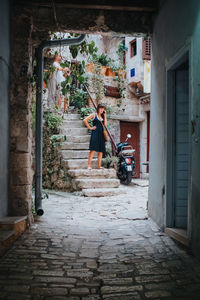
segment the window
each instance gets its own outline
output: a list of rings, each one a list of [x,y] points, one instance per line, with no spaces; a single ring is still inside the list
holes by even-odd
[[[150,60],[151,58],[151,39],[149,36],[148,38],[144,38],[143,40],[142,47],[142,52],[143,60]]]
[[[136,56],[137,52],[137,46],[136,39],[134,39],[134,40],[130,42],[130,57],[132,57]]]
[[[133,77],[135,76],[135,68],[132,68],[130,71],[130,76]]]

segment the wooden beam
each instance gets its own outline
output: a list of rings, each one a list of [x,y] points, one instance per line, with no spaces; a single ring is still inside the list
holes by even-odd
[[[105,5],[87,4],[83,4],[63,3],[55,3],[55,6],[59,8],[84,9],[102,10],[121,11],[126,11],[145,12],[153,12],[157,11],[157,7],[139,6],[127,6],[109,5]],[[33,2],[21,1],[19,0],[14,2],[17,4],[22,4],[26,6],[31,5],[35,6],[48,7],[52,7],[52,5],[51,3],[41,2]]]

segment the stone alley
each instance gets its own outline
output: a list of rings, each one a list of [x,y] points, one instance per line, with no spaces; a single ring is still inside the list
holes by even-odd
[[[125,193],[110,197],[86,198],[77,193],[49,192],[49,198],[42,201],[45,213],[43,217],[38,218],[32,227],[24,233],[7,253],[0,259],[0,299],[31,299],[43,299],[96,300],[103,299],[107,300],[158,299],[200,299],[200,263],[158,228],[152,220],[148,217],[146,208],[147,204],[148,189],[147,182],[139,180],[139,185],[133,183],[129,186],[122,187]]]

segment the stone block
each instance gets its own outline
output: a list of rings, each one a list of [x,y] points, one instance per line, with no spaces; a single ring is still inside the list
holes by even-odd
[[[32,146],[32,142],[30,138],[29,137],[23,138],[25,137],[21,138],[23,137],[17,137],[16,142],[16,150],[20,152],[31,153]]]
[[[26,121],[17,121],[17,122],[13,119],[11,119],[10,122],[10,133],[11,137],[22,137],[24,138],[28,136],[29,129],[30,123]]]
[[[10,182],[11,182],[11,186],[27,185],[31,185],[32,184],[33,176],[33,172],[31,168],[19,168],[21,167],[20,165],[18,170],[13,170],[12,175]]]
[[[21,200],[26,200],[27,202],[27,200],[32,198],[32,186],[30,185],[24,185],[22,186],[11,186],[10,189],[10,194],[11,198],[13,198]]]
[[[61,152],[64,159],[84,159],[88,158],[89,150],[62,150]],[[97,153],[96,154],[95,152],[94,157],[97,157]],[[80,164],[79,167],[80,169]]]
[[[150,291],[145,293],[145,297],[148,298],[152,299],[157,298],[170,297],[171,295],[171,293],[167,291],[158,290],[156,291]]]
[[[89,144],[88,142],[84,143],[78,143],[68,142],[64,142],[61,147],[62,150],[88,150],[89,148]]]
[[[30,153],[17,153],[11,152],[10,155],[10,168],[13,170],[19,170],[19,166],[21,168],[31,168],[32,164],[32,157]]]
[[[115,188],[119,187],[120,183],[121,182],[117,179],[100,179],[102,178],[94,179],[89,178],[87,179],[74,179],[74,182],[77,188],[77,189],[81,189],[102,188]]]
[[[32,288],[31,289],[31,294],[36,295],[52,296],[56,296],[63,295],[63,296],[68,294],[68,292],[66,288],[57,288],[53,287],[55,288],[45,287],[34,287]]]
[[[101,293],[104,294],[109,294],[123,292],[127,292],[142,291],[143,289],[142,285],[134,285],[136,286],[132,285],[134,286],[103,286],[101,289]]]
[[[61,133],[67,135],[88,135],[88,129],[86,128],[74,128],[68,127],[70,128],[61,128]]]
[[[73,128],[71,127],[75,128],[86,128],[83,122],[83,120],[68,120],[64,119],[62,126],[63,127]]]
[[[2,219],[0,219],[0,229],[5,230],[14,230],[15,234],[15,236],[18,236],[23,233],[26,229],[26,223],[27,217],[25,216],[21,216],[23,217],[6,217]]]
[[[12,213],[15,215],[27,215],[28,219],[28,223],[32,223],[32,196],[30,199],[26,199],[22,200],[18,199],[12,199],[11,208],[12,206]]]
[[[86,177],[86,178],[90,177],[95,178],[116,178],[116,171],[113,169],[94,169],[90,170],[86,169],[73,169],[68,171],[68,175],[72,177],[78,178],[82,178]]]
[[[103,299],[108,300],[138,300],[142,299],[138,293],[137,292],[134,292],[130,293],[126,293],[120,294],[122,293],[118,294],[114,293],[111,295],[103,295]]]
[[[70,294],[73,295],[77,295],[81,296],[84,295],[88,295],[89,293],[89,289],[87,288],[73,288],[70,290]]]
[[[80,167],[81,165],[81,169],[87,168],[88,160],[89,159],[75,159],[77,160],[71,159],[65,159],[67,160],[63,160],[63,165],[68,169],[80,169]],[[92,168],[97,168],[97,159],[93,159],[91,164]]]
[[[84,196],[87,197],[108,197],[121,194],[125,194],[127,192],[123,189],[119,188],[115,189],[117,188],[92,188],[90,189],[83,189],[82,191]]]

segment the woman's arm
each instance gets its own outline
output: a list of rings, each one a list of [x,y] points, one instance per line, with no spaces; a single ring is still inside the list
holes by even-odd
[[[107,126],[107,117],[106,112],[105,110],[104,117],[104,125]]]
[[[96,128],[96,126],[90,127],[89,123],[87,122],[91,119],[94,119],[95,115],[94,113],[90,115],[83,120],[84,123],[87,128],[91,130],[95,130]]]

